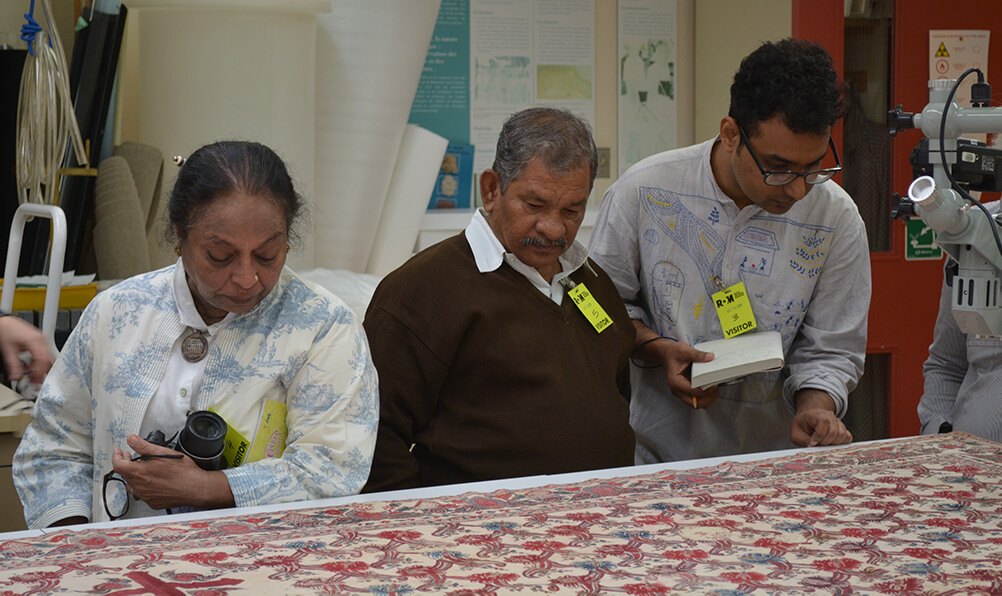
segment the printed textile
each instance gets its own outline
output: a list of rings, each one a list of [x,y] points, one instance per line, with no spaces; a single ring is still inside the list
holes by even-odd
[[[737,594],[758,590],[776,593],[1000,593],[1002,581],[1002,446],[962,432],[814,451],[775,459],[629,477],[432,499],[350,503],[254,515],[90,531],[54,531],[38,538],[0,540],[0,593],[83,591],[107,594],[168,593],[374,593],[397,594],[423,590],[462,595],[523,592],[663,594],[668,592]]]

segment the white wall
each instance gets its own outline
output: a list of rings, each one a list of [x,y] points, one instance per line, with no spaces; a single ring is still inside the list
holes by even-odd
[[[693,49],[695,56],[695,95],[698,99],[692,113],[695,131],[695,141],[703,141],[718,134],[721,119],[727,115],[730,101],[729,88],[742,58],[765,41],[776,41],[790,36],[792,29],[792,0],[699,0],[695,5],[695,28]]]

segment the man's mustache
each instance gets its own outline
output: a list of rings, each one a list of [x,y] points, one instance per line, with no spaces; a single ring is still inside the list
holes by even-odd
[[[567,248],[568,243],[565,238],[560,238],[552,241],[541,237],[527,237],[521,240],[521,244],[526,247],[533,246],[544,248],[554,247]]]

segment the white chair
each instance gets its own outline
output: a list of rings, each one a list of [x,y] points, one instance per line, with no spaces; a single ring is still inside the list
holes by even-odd
[[[45,302],[40,329],[48,340],[50,349],[54,356],[59,356],[54,337],[61,288],[67,233],[67,226],[64,211],[58,206],[29,203],[23,203],[16,211],[12,222],[4,274],[4,281],[0,297],[0,311],[11,312],[13,306],[18,266],[23,235],[23,229],[28,217],[42,217],[52,220],[52,230],[49,259],[49,268]]]

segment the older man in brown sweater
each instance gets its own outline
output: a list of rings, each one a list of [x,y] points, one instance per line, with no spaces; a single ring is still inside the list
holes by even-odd
[[[632,465],[635,438],[629,424],[629,359],[636,333],[616,290],[607,275],[588,258],[586,248],[575,239],[596,174],[597,154],[588,123],[566,111],[549,108],[531,108],[511,116],[500,133],[494,166],[479,177],[483,205],[464,232],[423,251],[381,281],[363,321],[380,381],[381,416],[375,454],[366,492]]]

